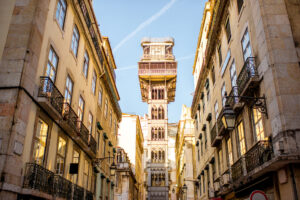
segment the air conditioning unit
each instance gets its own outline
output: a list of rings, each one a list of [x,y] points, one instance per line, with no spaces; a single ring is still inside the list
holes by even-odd
[[[230,183],[230,179],[229,174],[224,174],[222,177],[223,181],[223,185],[228,185]]]
[[[215,182],[214,183],[214,189],[216,192],[220,190],[220,185],[219,181]]]

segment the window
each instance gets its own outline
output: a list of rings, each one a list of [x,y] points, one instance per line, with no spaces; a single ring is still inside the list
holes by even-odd
[[[57,66],[58,64],[58,59],[57,55],[53,49],[54,48],[50,47],[48,59],[47,66],[46,76],[50,78],[53,82],[55,82]]]
[[[95,96],[96,87],[96,83],[97,79],[96,73],[97,72],[93,71],[92,84],[92,92]]]
[[[248,27],[245,31],[244,35],[243,35],[241,43],[242,43],[243,57],[245,62],[247,59],[247,58],[252,56],[252,53],[251,48],[249,34],[248,29]]]
[[[72,163],[78,163],[79,166],[80,156],[79,151],[78,151],[74,149],[73,152],[72,159]],[[71,178],[73,183],[77,184],[78,178],[78,174],[73,174],[70,176],[72,176]]]
[[[205,142],[204,140],[205,143],[204,144],[205,150],[207,147],[207,132],[205,128],[204,133]]]
[[[220,68],[222,63],[222,58],[221,45],[219,45],[218,47],[218,51],[219,63]]]
[[[246,152],[246,147],[244,135],[244,131],[243,122],[240,122],[238,126],[238,136],[239,152],[240,156],[245,154]]]
[[[88,126],[89,133],[92,134],[93,120],[93,115],[90,113],[89,112]]]
[[[229,42],[231,38],[231,34],[230,23],[229,17],[228,15],[228,19],[227,19],[225,27],[226,31],[227,38],[228,42]]]
[[[110,117],[109,126],[112,127],[112,110],[110,110]]]
[[[88,76],[89,61],[89,57],[87,52],[85,52],[84,58],[83,69],[83,73],[85,78],[89,77]]]
[[[238,12],[239,14],[241,10],[244,2],[244,0],[237,0]]]
[[[225,107],[226,98],[225,97],[226,90],[225,86],[225,82],[224,82],[221,89],[222,102],[222,106]]]
[[[56,20],[57,20],[59,25],[61,29],[63,29],[65,20],[66,12],[67,5],[65,0],[58,0],[56,14]]]
[[[263,126],[262,116],[261,112],[257,109],[254,109],[253,107],[253,117],[254,129],[256,137],[257,142],[258,141],[266,139],[265,138]]]
[[[232,165],[233,163],[233,156],[232,149],[231,138],[228,138],[226,142],[227,147],[228,159],[228,167]]]
[[[151,95],[152,99],[164,99],[164,89],[161,89],[153,88],[151,92]]]
[[[46,146],[48,130],[48,124],[39,118],[36,127],[36,129],[33,141],[34,142],[33,151],[33,159],[37,164],[44,165]]]
[[[80,95],[79,100],[78,113],[78,117],[80,121],[83,121],[84,107],[85,103],[82,97]]]
[[[215,82],[215,76],[214,65],[211,70],[211,76],[213,85]]]
[[[216,121],[218,118],[219,113],[218,112],[218,102],[216,101],[214,106],[215,116]]]
[[[79,42],[79,41],[80,36],[79,33],[78,29],[75,24],[73,31],[72,39],[71,44],[71,48],[75,56],[77,57]]]
[[[65,93],[65,97],[63,98],[65,98],[65,102],[69,103],[70,105],[71,103],[72,98],[73,82],[69,76],[67,76],[66,85]]]
[[[83,180],[83,186],[87,189],[88,189],[89,179],[89,164],[88,160],[85,159],[84,163],[84,167]]]
[[[66,140],[61,137],[59,137],[58,140],[57,152],[56,163],[56,173],[62,175],[64,174],[65,161],[66,151]]]
[[[98,96],[98,104],[100,107],[101,109],[102,101],[102,96],[103,92],[101,87],[99,87]]]
[[[223,159],[222,150],[221,148],[218,152],[219,164],[219,174],[221,175],[223,171]]]
[[[236,70],[235,63],[234,61],[233,61],[230,68],[230,73],[231,83],[232,87],[237,86],[236,80],[237,80]],[[237,96],[237,94],[235,94],[233,95]]]
[[[107,118],[108,106],[108,101],[106,97],[105,102],[104,114],[105,118]]]

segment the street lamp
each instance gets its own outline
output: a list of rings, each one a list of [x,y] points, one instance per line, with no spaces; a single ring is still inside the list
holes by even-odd
[[[234,129],[236,118],[234,111],[232,109],[229,104],[226,103],[226,104],[223,111],[222,116],[222,122],[225,128],[225,129],[232,130]]]
[[[115,176],[116,168],[116,164],[115,166],[114,160],[112,164],[110,167],[110,174],[111,176]]]

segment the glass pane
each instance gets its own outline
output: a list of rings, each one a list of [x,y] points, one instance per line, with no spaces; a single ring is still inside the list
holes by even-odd
[[[58,144],[58,154],[59,154],[64,157],[65,157],[66,147],[66,142],[63,138],[59,137]]]

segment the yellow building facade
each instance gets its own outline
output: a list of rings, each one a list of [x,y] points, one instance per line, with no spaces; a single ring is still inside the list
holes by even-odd
[[[101,36],[93,10],[91,1],[85,0],[72,1],[68,0],[40,1],[32,1],[16,0],[10,22],[1,60],[0,85],[0,111],[1,120],[0,143],[1,151],[0,162],[1,184],[0,199],[26,199],[31,198],[52,199],[56,198],[69,199],[113,199],[114,178],[110,176],[109,166],[112,162],[117,140],[118,125],[121,119],[121,112],[118,102],[120,98],[116,87],[114,71],[116,69],[108,38]],[[103,156],[110,158],[102,160]]]
[[[195,83],[195,92],[192,104],[192,115],[195,120],[196,154],[196,172],[194,179],[198,180],[195,199],[210,199],[214,198],[229,199],[248,199],[255,190],[259,190],[270,199],[299,199],[299,152],[296,147],[300,145],[299,134],[299,109],[298,104],[300,91],[299,72],[299,26],[295,25],[300,13],[294,10],[299,8],[299,3],[293,4],[289,1],[250,1],[236,0],[225,1],[211,0],[206,3],[199,36],[193,71]]]

